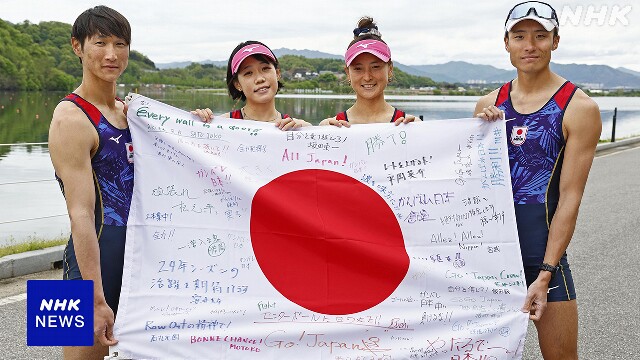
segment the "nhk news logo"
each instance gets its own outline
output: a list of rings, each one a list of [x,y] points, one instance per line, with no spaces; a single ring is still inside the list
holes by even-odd
[[[94,341],[93,326],[93,281],[87,280],[28,280],[27,285],[27,346],[92,346]]]

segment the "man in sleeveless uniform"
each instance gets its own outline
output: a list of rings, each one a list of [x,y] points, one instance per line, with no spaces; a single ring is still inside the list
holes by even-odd
[[[479,100],[474,111],[478,116],[491,121],[505,116],[507,123],[508,149],[517,225],[528,290],[523,310],[529,313],[537,329],[540,348],[545,359],[577,359],[578,316],[575,290],[566,252],[574,231],[579,208],[601,130],[600,112],[595,102],[574,85],[550,70],[551,52],[557,49],[560,40],[558,18],[554,9],[546,3],[530,1],[516,5],[510,12],[505,23],[504,45],[517,72],[517,78]]]
[[[118,305],[122,277],[126,226],[133,188],[133,147],[123,104],[116,96],[116,81],[127,68],[131,36],[130,26],[126,18],[116,11],[104,6],[98,6],[87,10],[78,17],[73,25],[71,43],[74,53],[79,57],[83,70],[82,84],[58,104],[53,114],[49,135],[49,147],[51,159],[66,202],[71,224],[71,237],[64,252],[63,265],[63,276],[65,280],[87,279],[94,281],[94,326],[95,338],[93,347],[65,347],[63,351],[65,359],[101,359],[108,354],[108,347],[118,343],[113,334],[113,326]]]

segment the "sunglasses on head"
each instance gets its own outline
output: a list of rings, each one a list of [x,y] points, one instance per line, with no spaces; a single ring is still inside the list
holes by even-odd
[[[518,4],[512,8],[507,17],[505,21],[505,25],[510,20],[515,20],[523,18],[528,16],[532,11],[537,17],[553,21],[557,24],[558,20],[557,14],[551,5],[543,2],[533,1],[529,1]]]

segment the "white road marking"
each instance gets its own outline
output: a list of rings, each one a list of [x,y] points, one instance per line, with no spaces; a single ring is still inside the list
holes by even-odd
[[[636,150],[640,149],[640,147],[632,147],[634,148],[630,148],[613,152],[612,153],[599,156],[596,156],[595,159],[605,158],[610,156],[620,154],[629,151]]]
[[[0,306],[6,305],[14,303],[28,299],[27,298],[27,294],[25,293],[24,293],[16,295],[0,299]]]

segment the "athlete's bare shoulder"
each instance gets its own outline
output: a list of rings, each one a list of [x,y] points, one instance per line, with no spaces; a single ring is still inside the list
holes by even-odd
[[[590,137],[599,138],[602,124],[599,107],[596,102],[580,89],[577,89],[573,97],[567,106],[563,120],[563,127],[569,136],[573,133],[580,133],[587,132]]]
[[[481,97],[478,101],[474,112],[474,116],[479,113],[483,111],[483,109],[493,105],[495,104],[500,88],[494,90],[488,94]]]
[[[94,126],[88,118],[84,111],[70,101],[61,101],[54,110],[49,131],[49,144],[50,150],[60,146],[67,146],[72,143],[78,143],[92,151],[97,147],[98,141],[98,136]]]
[[[572,99],[569,103],[566,110],[565,116],[575,117],[573,116],[587,116],[592,117],[597,114],[598,120],[600,114],[599,107],[595,101],[580,89],[577,89]]]
[[[599,109],[597,103],[582,90],[578,88],[575,93],[571,103],[570,104],[574,101],[581,107],[586,107],[592,109]]]
[[[76,105],[70,101],[61,101],[54,110],[52,118],[51,126],[81,126],[86,125],[91,126],[86,114]]]

